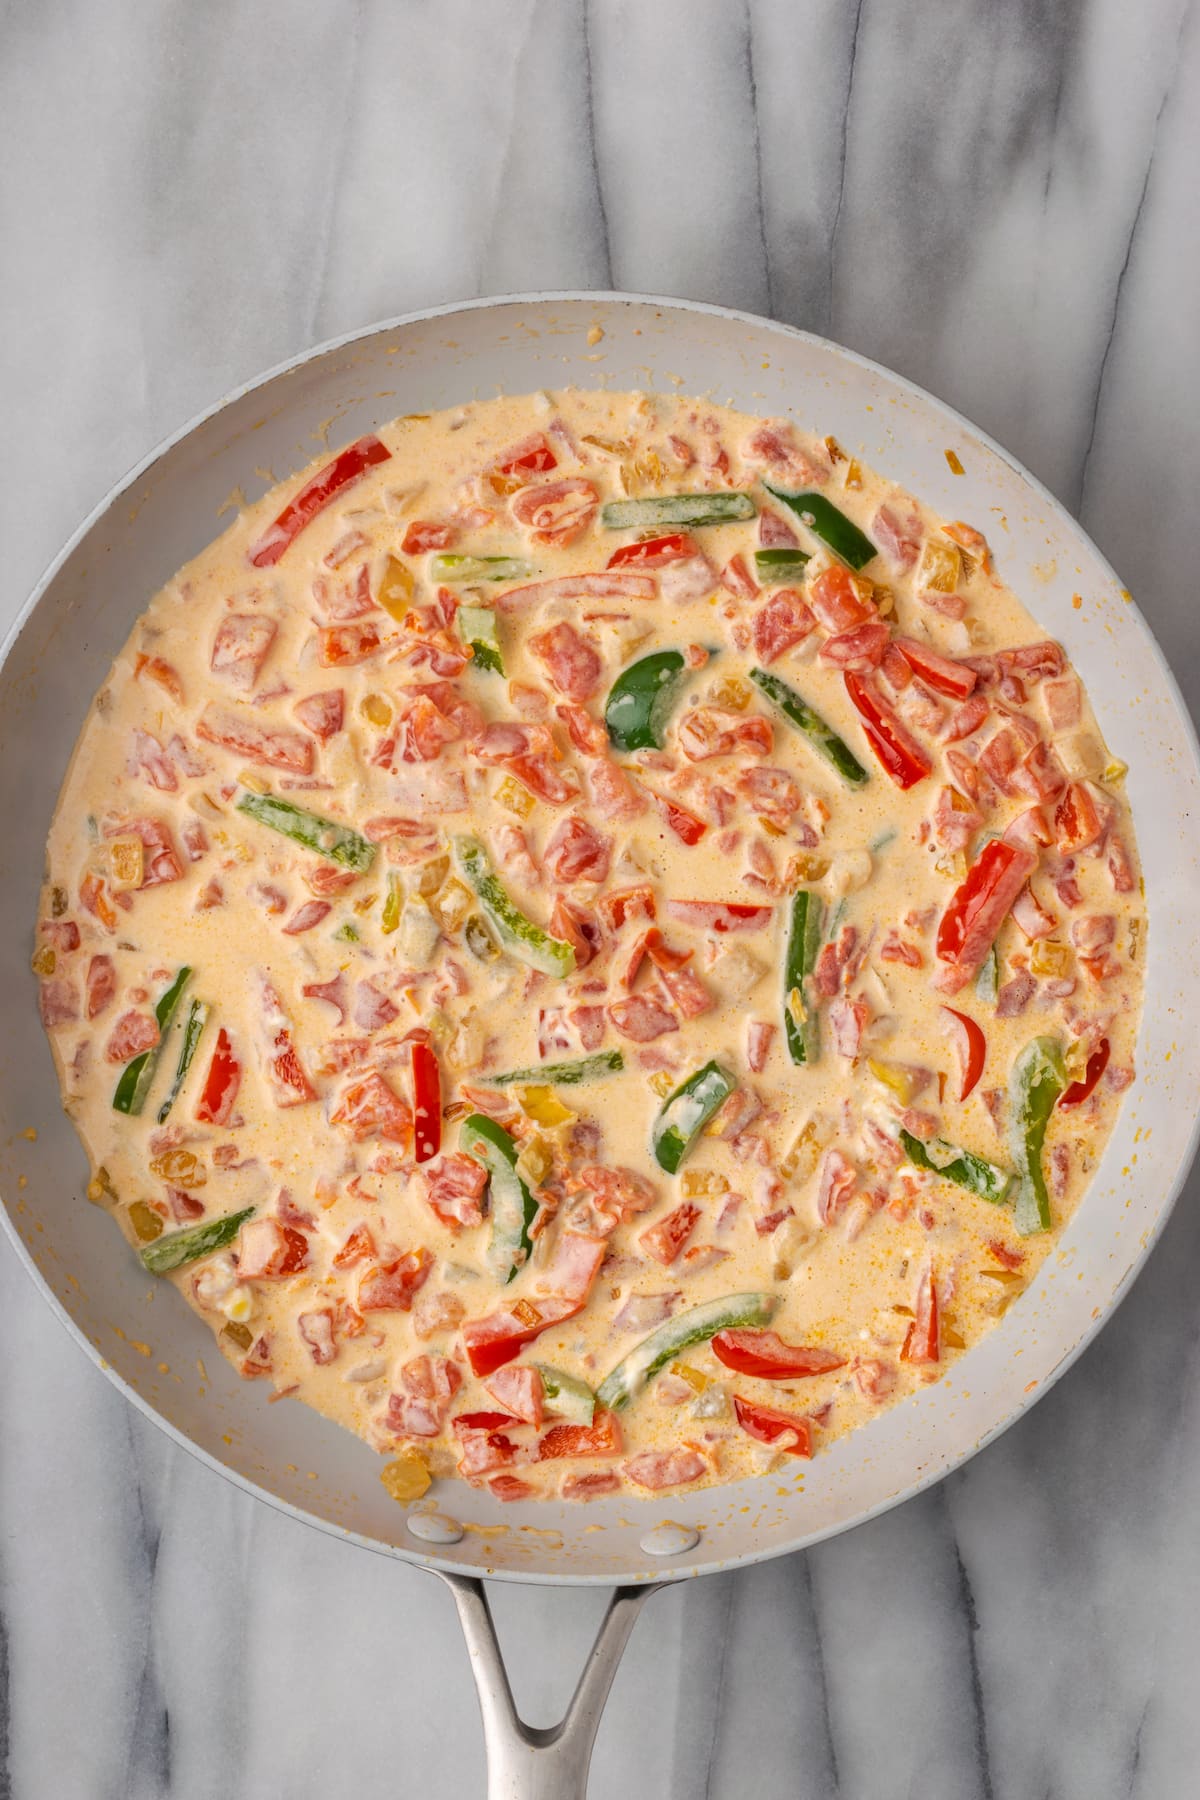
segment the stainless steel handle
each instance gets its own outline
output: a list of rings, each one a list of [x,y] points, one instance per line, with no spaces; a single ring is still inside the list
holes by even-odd
[[[434,1570],[452,1590],[466,1640],[483,1720],[488,1772],[487,1800],[586,1800],[588,1771],[594,1742],[603,1709],[624,1648],[644,1602],[666,1582],[616,1588],[562,1722],[551,1728],[530,1728],[517,1713],[483,1583],[475,1578]]]

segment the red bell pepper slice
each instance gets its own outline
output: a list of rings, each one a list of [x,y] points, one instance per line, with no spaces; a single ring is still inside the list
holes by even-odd
[[[622,1436],[618,1420],[612,1412],[597,1408],[591,1426],[564,1424],[552,1426],[539,1442],[538,1460],[547,1460],[562,1457],[619,1455],[622,1448]]]
[[[518,1425],[520,1421],[514,1415],[498,1411],[482,1410],[455,1415],[451,1422],[454,1429],[459,1432],[479,1430],[490,1431]]]
[[[785,1453],[806,1458],[812,1456],[812,1422],[808,1418],[789,1414],[748,1401],[739,1395],[734,1395],[734,1409],[738,1424],[748,1435]]]
[[[699,548],[688,534],[671,534],[621,546],[610,557],[606,566],[611,569],[626,566],[646,568],[660,567],[679,560],[688,560],[700,554]]]
[[[201,1094],[195,1107],[195,1117],[199,1122],[221,1124],[229,1122],[241,1079],[241,1064],[234,1054],[226,1029],[220,1028]]]
[[[707,826],[688,811],[672,802],[659,796],[654,796],[661,808],[668,825],[685,845],[692,846],[704,836]]]
[[[1061,1095],[1058,1102],[1060,1108],[1077,1106],[1090,1097],[1109,1063],[1111,1045],[1106,1037],[1101,1039],[1089,1058],[1082,1078],[1070,1084]]]
[[[974,690],[978,681],[977,671],[966,665],[943,656],[928,647],[908,638],[898,637],[893,642],[916,676],[929,687],[949,697],[964,701]]]
[[[954,895],[938,927],[935,950],[939,959],[971,972],[981,964],[1011,906],[1037,864],[1036,854],[1026,847],[995,838],[984,847]]]
[[[919,1287],[915,1317],[909,1327],[900,1355],[902,1360],[914,1365],[936,1364],[940,1359],[940,1332],[938,1300],[931,1269],[926,1269]]]
[[[885,771],[901,790],[908,790],[931,772],[932,764],[924,749],[913,739],[891,707],[887,704],[873,679],[847,669],[844,679],[849,697],[862,718],[868,742]]]
[[[718,1332],[711,1340],[711,1346],[720,1363],[739,1373],[768,1380],[783,1380],[826,1373],[843,1366],[846,1360],[836,1352],[820,1348],[789,1345],[770,1330],[733,1328]]]
[[[369,467],[391,458],[391,453],[378,437],[369,434],[347,447],[306,483],[248,552],[249,561],[256,567],[269,567],[277,563],[301,531],[343,490],[361,477]]]
[[[584,1299],[572,1300],[553,1295],[538,1296],[531,1309],[538,1315],[533,1322],[527,1322],[512,1308],[506,1307],[482,1318],[468,1321],[462,1326],[462,1337],[473,1374],[482,1378],[509,1362],[518,1354],[523,1345],[535,1339],[541,1333],[581,1312],[585,1303]]]
[[[440,1073],[436,1055],[428,1045],[415,1041],[411,1046],[415,1159],[418,1164],[429,1161],[439,1153],[442,1139],[442,1111]]]
[[[960,1103],[970,1095],[979,1081],[985,1064],[987,1047],[985,1034],[977,1022],[964,1013],[944,1005],[941,1009],[954,1023],[953,1031],[959,1054],[961,1077],[958,1099]]]

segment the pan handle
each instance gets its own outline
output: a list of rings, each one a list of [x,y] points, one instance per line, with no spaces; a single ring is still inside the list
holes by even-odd
[[[593,1745],[603,1709],[624,1648],[644,1602],[666,1582],[616,1588],[564,1718],[551,1728],[531,1728],[517,1714],[483,1583],[476,1578],[434,1570],[451,1589],[464,1632],[482,1715],[488,1766],[487,1800],[586,1800],[587,1780]]]

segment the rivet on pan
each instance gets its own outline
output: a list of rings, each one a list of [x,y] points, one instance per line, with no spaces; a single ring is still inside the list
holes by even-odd
[[[456,1520],[440,1513],[420,1513],[410,1516],[406,1522],[408,1531],[420,1539],[431,1544],[448,1545],[459,1542],[464,1537],[464,1527]]]
[[[694,1548],[699,1541],[700,1533],[695,1528],[670,1521],[665,1521],[649,1531],[641,1538],[639,1546],[645,1554],[664,1557],[680,1555]]]

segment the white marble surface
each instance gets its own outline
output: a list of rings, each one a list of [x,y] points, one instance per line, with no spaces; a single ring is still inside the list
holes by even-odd
[[[0,13],[0,457],[0,616],[5,624],[76,519],[132,461],[236,382],[324,337],[424,304],[512,289],[607,285],[731,302],[814,328],[881,359],[956,404],[1024,459],[1075,510],[1135,590],[1196,709],[1200,687],[1192,544],[1200,447],[1200,6],[1164,0],[357,0],[94,0],[90,7],[12,0]],[[1200,1185],[1193,1181],[1137,1289],[1088,1355],[1025,1421],[937,1491],[817,1552],[657,1596],[638,1625],[597,1746],[592,1795],[720,1800],[1181,1800],[1200,1791],[1200,1549],[1194,1523],[1200,1492]],[[58,1327],[0,1242],[0,1800],[460,1799],[482,1793],[482,1742],[450,1600],[429,1576],[377,1560],[275,1515],[202,1469],[125,1406]],[[601,1606],[599,1595],[506,1589],[495,1596],[524,1707],[543,1720],[561,1707]]]

